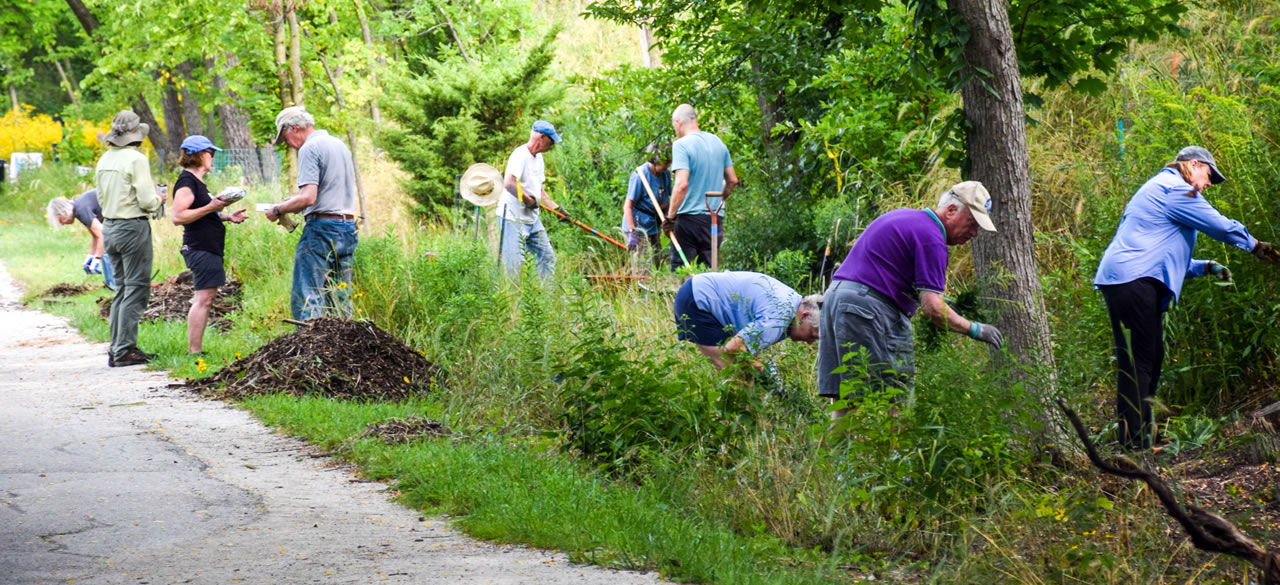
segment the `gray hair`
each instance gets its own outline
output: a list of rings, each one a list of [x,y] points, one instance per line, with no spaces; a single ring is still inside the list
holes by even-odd
[[[300,108],[282,116],[277,122],[277,126],[283,130],[291,128],[300,129],[314,127],[315,121],[313,116],[308,112]]]
[[[949,189],[941,195],[935,209],[937,212],[942,212],[954,205],[963,210],[966,206],[956,196],[952,189]]]
[[[47,210],[47,220],[54,229],[61,229],[63,226],[61,219],[65,217],[70,217],[74,213],[72,202],[64,197],[55,197],[48,203]]]
[[[809,315],[805,322],[815,327],[819,325],[821,313],[821,305],[823,301],[823,294],[807,295],[802,300],[797,309],[797,313],[805,310],[809,311]]]
[[[680,104],[675,110],[672,115],[673,119],[684,122],[693,121],[697,121],[697,111],[692,105],[686,104]]]

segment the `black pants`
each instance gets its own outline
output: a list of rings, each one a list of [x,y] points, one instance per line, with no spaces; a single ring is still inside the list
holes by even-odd
[[[1151,406],[1147,399],[1155,396],[1164,356],[1163,331],[1163,318],[1166,299],[1173,293],[1158,279],[1147,277],[1123,284],[1099,286],[1108,309],[1115,343],[1118,369],[1117,382],[1117,414],[1119,421],[1118,436],[1122,446],[1130,448],[1147,448],[1151,446],[1154,424]]]
[[[676,224],[673,232],[683,251],[690,263],[700,263],[707,266],[711,266],[711,252],[712,248],[711,229],[711,218],[710,214],[692,215],[676,215]],[[684,265],[673,243],[671,250],[671,265],[673,271]],[[724,231],[724,218],[718,218],[719,235],[717,244],[722,243]]]

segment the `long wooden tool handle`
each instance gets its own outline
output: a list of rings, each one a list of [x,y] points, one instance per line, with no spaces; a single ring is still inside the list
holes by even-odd
[[[603,234],[583,223],[576,220],[571,220],[573,224],[615,245],[626,251],[626,246],[623,244]],[[551,209],[544,203],[539,200],[539,205],[544,209],[554,214],[559,218],[564,218],[565,214],[555,209]]]
[[[661,222],[665,223],[666,218],[659,203],[642,171],[642,167],[637,167],[636,171],[641,181],[644,188],[650,199]],[[674,232],[667,234],[680,257],[686,267],[691,266],[678,241],[675,236]]]

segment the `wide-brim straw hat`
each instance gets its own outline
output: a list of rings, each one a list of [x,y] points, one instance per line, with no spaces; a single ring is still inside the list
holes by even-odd
[[[143,141],[149,133],[149,125],[141,122],[139,116],[131,110],[123,110],[116,115],[112,122],[110,131],[105,135],[104,140],[109,144],[120,147]]]
[[[462,198],[478,206],[485,207],[496,204],[503,190],[503,178],[501,173],[493,166],[483,163],[477,163],[468,168],[461,179],[459,188]]]

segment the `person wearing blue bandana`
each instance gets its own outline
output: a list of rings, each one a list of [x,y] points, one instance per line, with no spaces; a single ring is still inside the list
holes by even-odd
[[[1101,292],[1109,312],[1117,360],[1117,395],[1118,439],[1123,449],[1148,449],[1152,447],[1154,424],[1150,400],[1156,392],[1164,356],[1163,315],[1179,297],[1184,279],[1208,275],[1224,282],[1231,279],[1230,269],[1215,261],[1192,258],[1198,232],[1245,251],[1274,264],[1280,257],[1274,245],[1255,239],[1240,222],[1223,216],[1203,196],[1204,189],[1226,181],[1213,156],[1201,146],[1188,146],[1178,153],[1175,160],[1141,186],[1125,207],[1118,229],[1104,253],[1093,282]]]

